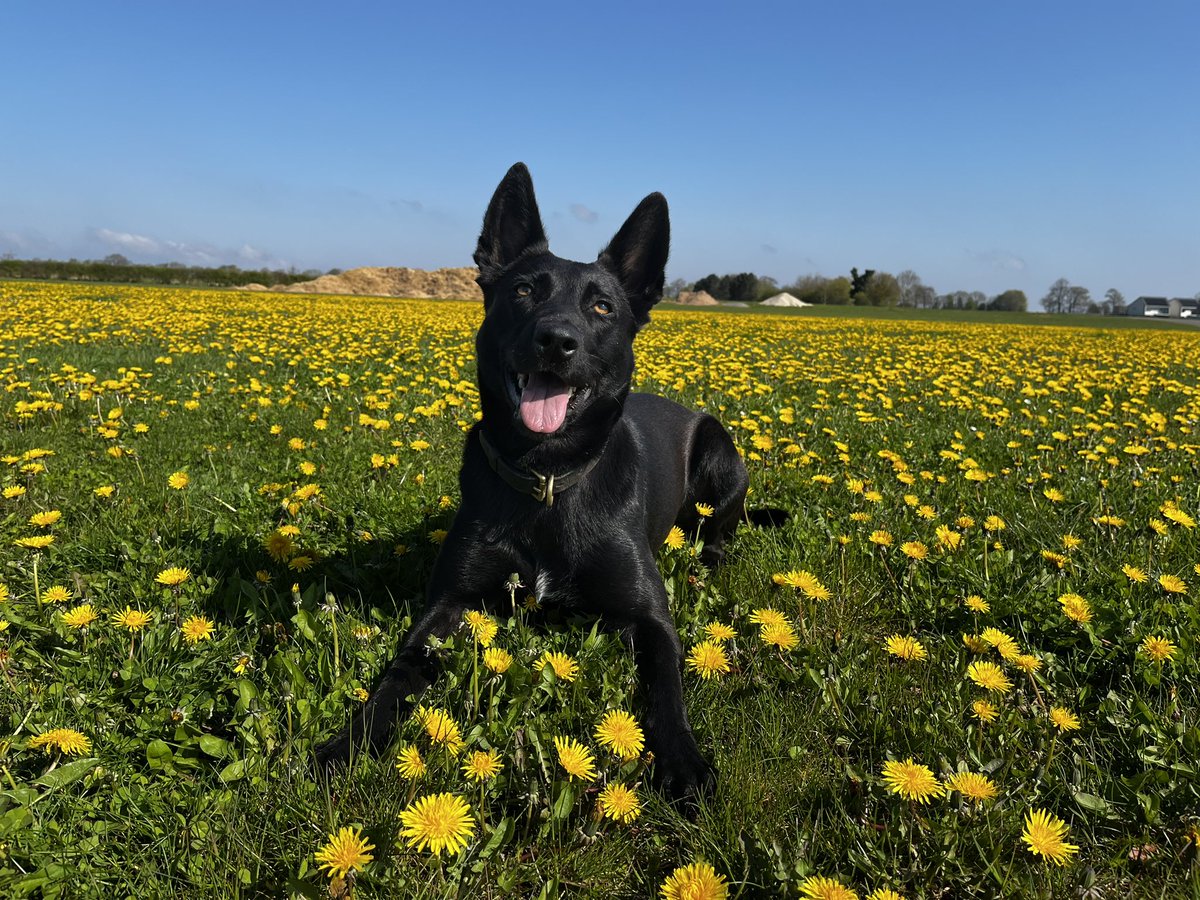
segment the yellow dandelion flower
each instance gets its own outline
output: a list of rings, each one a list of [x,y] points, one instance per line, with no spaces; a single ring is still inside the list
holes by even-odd
[[[989,691],[1000,693],[1006,693],[1012,689],[1013,685],[1004,674],[1000,667],[990,661],[975,661],[968,666],[967,675],[975,684]]]
[[[710,864],[702,860],[674,870],[661,887],[660,894],[661,900],[724,900],[728,895],[728,888],[725,877],[718,874]]]
[[[595,758],[586,747],[576,740],[569,738],[555,737],[553,741],[558,754],[558,759],[561,766],[571,777],[590,782],[596,778]]]
[[[963,535],[956,531],[945,525],[938,525],[935,531],[935,535],[938,545],[948,550],[953,551],[959,549],[963,541]]]
[[[962,634],[962,639],[965,646],[972,652],[978,654],[986,653],[990,646],[977,635]]]
[[[59,522],[62,515],[61,511],[57,510],[51,510],[37,513],[30,517],[29,522],[32,525],[38,527],[49,527]]]
[[[705,626],[704,630],[708,637],[717,641],[726,641],[731,640],[737,635],[732,627],[726,624],[717,622],[713,622]]]
[[[875,530],[870,534],[868,539],[873,543],[881,547],[887,547],[892,545],[894,540],[892,535],[887,530]]]
[[[1028,654],[1018,654],[1012,660],[1013,664],[1027,674],[1031,674],[1039,670],[1042,666],[1042,662],[1038,657]]]
[[[726,674],[730,671],[731,667],[729,660],[722,646],[714,640],[709,639],[694,646],[687,657],[686,664],[687,668],[696,673],[706,680]]]
[[[1021,839],[1027,844],[1029,851],[1059,865],[1064,865],[1080,848],[1065,841],[1069,830],[1065,822],[1045,810],[1033,810],[1027,814]]]
[[[980,637],[984,642],[998,650],[1002,658],[1010,661],[1020,654],[1019,648],[1015,640],[1000,629],[990,627],[983,630]]]
[[[885,648],[889,654],[910,661],[922,661],[928,658],[927,650],[918,640],[910,636],[895,634],[886,639]]]
[[[1141,568],[1127,564],[1122,566],[1122,571],[1127,578],[1132,582],[1143,584],[1148,581],[1148,576]]]
[[[702,503],[695,503],[695,511],[703,518],[707,518],[712,516],[715,510],[712,506]]]
[[[1160,586],[1166,591],[1170,593],[1186,594],[1188,589],[1185,581],[1177,576],[1168,574],[1163,574],[1158,579]]]
[[[506,651],[500,648],[488,647],[483,654],[483,663],[490,670],[498,674],[503,674],[509,669],[513,661],[513,657]]]
[[[196,615],[188,618],[182,622],[180,629],[187,643],[194,644],[212,639],[215,629],[214,623],[206,617]]]
[[[43,749],[46,754],[50,754],[53,749],[64,755],[71,756],[82,756],[91,751],[90,739],[80,732],[67,728],[57,728],[38,735],[30,739],[28,745],[30,749]]]
[[[685,534],[679,526],[672,526],[663,542],[669,549],[674,550],[681,549],[685,543]]]
[[[14,540],[15,545],[30,549],[44,549],[54,543],[56,537],[52,534],[18,538]]]
[[[464,620],[472,634],[474,640],[486,648],[490,646],[498,631],[498,624],[495,619],[479,610],[470,610],[464,616]]]
[[[1091,607],[1087,600],[1077,594],[1067,593],[1057,598],[1064,614],[1069,618],[1081,624],[1085,624],[1091,621],[1092,617]]]
[[[990,604],[985,600],[977,595],[968,595],[964,601],[964,605],[973,612],[978,613],[986,613],[990,612]]]
[[[263,542],[264,548],[271,557],[279,562],[284,562],[297,552],[297,547],[290,536],[277,529],[266,536]]]
[[[132,632],[145,628],[152,620],[152,614],[127,606],[124,611],[114,614],[111,620],[113,625],[124,628]]]
[[[991,532],[998,532],[1006,529],[1007,525],[1004,519],[998,516],[990,515],[984,521],[984,530]]]
[[[998,790],[993,782],[986,776],[982,774],[967,772],[956,773],[945,781],[945,785],[948,790],[960,793],[967,799],[980,803],[993,799],[998,795]]]
[[[627,823],[634,821],[640,815],[641,809],[640,801],[635,791],[627,786],[619,783],[611,783],[599,795],[597,799],[599,809],[602,816],[616,821]]]
[[[99,615],[91,603],[84,603],[67,612],[62,613],[62,621],[66,626],[78,629],[86,628],[98,619]]]
[[[65,587],[61,585],[55,585],[44,590],[39,600],[43,604],[60,603],[65,602],[71,598],[71,592]]]
[[[1165,637],[1157,636],[1147,636],[1140,645],[1140,650],[1153,661],[1160,664],[1166,661],[1172,660],[1178,648],[1172,641]]]
[[[1189,515],[1180,508],[1173,506],[1162,508],[1162,514],[1168,519],[1188,529],[1192,529],[1196,527],[1196,521]]]
[[[475,824],[468,805],[461,797],[448,793],[440,793],[419,798],[400,813],[402,827],[400,835],[410,847],[419,851],[427,849],[438,856],[444,851],[452,855],[463,849],[474,832]]]
[[[174,587],[178,586],[192,576],[188,568],[172,567],[158,573],[155,579],[157,583],[165,586]]]
[[[749,621],[762,627],[780,626],[784,626],[789,624],[787,617],[782,613],[769,607],[765,607],[754,610],[749,617]]]
[[[503,768],[498,751],[494,749],[486,751],[475,751],[468,755],[462,767],[463,774],[470,780],[481,781],[494,779]]]
[[[774,646],[781,650],[792,650],[798,645],[799,639],[793,627],[788,621],[781,624],[765,625],[760,628],[759,638],[766,644]]]
[[[914,560],[925,560],[928,556],[928,549],[926,545],[919,541],[904,542],[900,546],[901,552],[905,555]]]
[[[611,710],[604,715],[595,730],[595,737],[601,745],[610,749],[624,759],[631,759],[639,756],[644,747],[644,733],[632,715],[622,710]]]
[[[984,724],[996,721],[998,717],[999,713],[997,709],[992,703],[985,699],[978,699],[972,705],[972,715]]]
[[[884,763],[882,773],[885,784],[890,791],[899,795],[903,798],[922,803],[944,794],[944,788],[928,767],[915,763],[911,757],[902,762],[888,760]]]
[[[178,471],[170,475],[167,480],[167,483],[170,488],[176,490],[183,490],[190,484],[190,476],[186,472]]]
[[[420,706],[413,715],[434,744],[441,745],[456,756],[464,744],[459,727],[445,710]]]
[[[330,834],[327,843],[316,852],[315,857],[319,869],[326,869],[330,879],[343,878],[353,871],[358,871],[374,859],[370,852],[375,846],[367,842],[359,828],[344,827],[335,834]]]
[[[886,888],[878,888],[867,895],[866,900],[904,900],[901,894],[893,890]]]
[[[545,651],[542,656],[535,662],[534,669],[540,672],[549,665],[557,678],[567,682],[573,682],[578,675],[579,669],[577,662],[567,654],[559,652]]]
[[[1079,718],[1066,708],[1059,706],[1051,706],[1049,712],[1049,716],[1055,728],[1062,732],[1079,730],[1081,726]]]
[[[427,767],[417,747],[410,744],[399,751],[395,767],[405,779],[415,780],[424,776],[427,771]]]
[[[824,876],[812,876],[805,879],[800,886],[800,896],[806,900],[857,900],[858,894],[838,880]]]

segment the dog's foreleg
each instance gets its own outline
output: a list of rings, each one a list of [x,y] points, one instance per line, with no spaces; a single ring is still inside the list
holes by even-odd
[[[425,611],[412,628],[395,657],[380,676],[367,701],[339,734],[316,749],[317,763],[325,770],[348,764],[354,747],[365,745],[375,754],[386,748],[394,733],[396,723],[410,712],[415,698],[435,681],[440,671],[440,660],[428,646],[430,638],[445,639],[461,624],[465,610],[482,606],[484,595],[494,592],[513,567],[511,561],[475,538],[470,528],[455,520],[434,566]]]
[[[437,656],[427,645],[430,638],[444,639],[460,624],[467,605],[463,600],[442,597],[431,605],[413,627],[397,654],[379,678],[367,701],[338,735],[318,747],[316,753],[318,763],[325,771],[348,764],[354,747],[365,745],[374,754],[381,752],[391,740],[397,722],[412,709],[412,700],[434,682],[440,672],[440,662]]]
[[[643,607],[646,614],[632,621],[635,658],[648,703],[646,735],[648,748],[654,755],[653,780],[670,799],[690,806],[702,795],[710,793],[715,786],[716,772],[700,753],[689,723],[683,699],[682,670],[682,646],[669,613],[666,592],[657,574],[647,579],[646,589],[651,595]]]

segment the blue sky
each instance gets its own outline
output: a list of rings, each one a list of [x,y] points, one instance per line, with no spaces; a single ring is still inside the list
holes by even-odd
[[[939,291],[1024,289],[1035,302],[1058,276],[1102,293],[1194,295],[1200,288],[1200,3],[1070,3],[570,3],[61,3],[46,0],[6,8],[0,155],[0,253],[94,259],[118,251],[135,260],[287,265],[303,269],[368,265],[467,266],[489,195],[511,162],[523,159],[532,170],[553,251],[591,260],[643,195],[660,189],[672,204],[673,242],[669,279],[748,270],[787,282],[804,273],[845,274],[851,267],[914,271]]]

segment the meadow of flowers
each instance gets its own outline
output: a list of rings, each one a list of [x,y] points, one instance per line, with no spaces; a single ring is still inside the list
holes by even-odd
[[[311,769],[311,747],[340,727],[408,628],[454,508],[461,438],[476,416],[472,337],[482,312],[474,304],[0,282],[0,889],[6,896],[617,897],[1167,897],[1200,893],[1200,677],[1196,636],[1200,626],[1200,332],[660,311],[638,341],[637,387],[710,410],[729,426],[751,470],[751,505],[784,506],[792,517],[782,529],[741,530],[721,571],[701,567],[693,535],[673,532],[659,558],[685,648],[687,705],[701,747],[721,772],[718,793],[688,822],[649,790],[636,677],[620,637],[539,599],[514,577],[505,608],[471,616],[440,650],[446,669],[382,759],[365,758],[327,785]]]

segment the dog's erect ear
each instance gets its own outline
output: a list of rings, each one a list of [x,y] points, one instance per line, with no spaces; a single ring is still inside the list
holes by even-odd
[[[523,255],[547,251],[547,241],[535,197],[530,173],[523,163],[518,162],[511,167],[497,188],[486,211],[474,258],[480,270],[479,284],[493,283],[506,268]]]
[[[598,262],[618,277],[630,302],[639,328],[649,322],[649,311],[662,297],[665,279],[665,266],[668,258],[670,229],[667,201],[661,193],[655,192],[644,198],[599,256]]]

